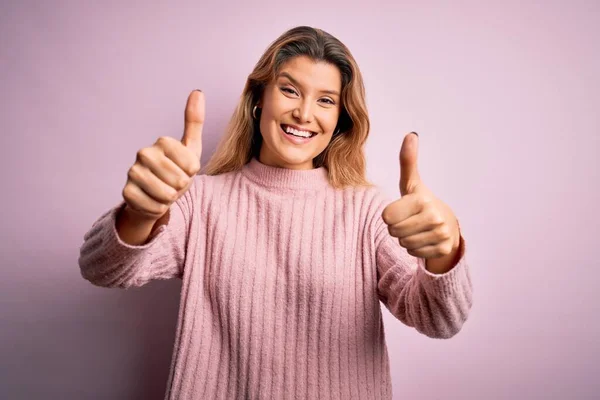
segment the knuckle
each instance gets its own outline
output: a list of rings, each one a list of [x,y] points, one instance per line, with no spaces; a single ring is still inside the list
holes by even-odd
[[[389,225],[388,223],[387,216],[385,212],[385,210],[381,215],[382,218],[384,222],[385,223]]]
[[[386,224],[390,225],[391,220],[390,219],[390,212],[388,208],[387,208],[383,210],[382,214],[382,218]]]
[[[124,199],[128,202],[129,202],[132,200],[133,196],[132,189],[133,191],[133,186],[131,183],[127,183],[123,189],[122,191],[122,195]]]
[[[184,174],[190,175],[191,171],[190,162],[186,159],[184,159],[180,161],[178,166],[186,173]]]
[[[432,202],[432,199],[428,196],[424,195],[426,196],[420,196],[417,201],[419,206],[425,209],[427,209],[431,206]]]
[[[164,204],[160,204],[158,207],[157,213],[159,214],[163,214],[167,212],[169,208],[169,206]]]
[[[438,213],[433,211],[429,211],[428,214],[428,220],[430,224],[438,226],[442,224],[444,221],[440,214]]]
[[[199,161],[195,155],[188,152],[185,157],[181,160],[181,168],[185,171],[187,175],[191,176],[195,175],[198,171],[200,167],[199,166]]]
[[[151,149],[147,147],[140,149],[137,153],[136,158],[139,162],[143,164],[147,164],[149,161],[151,157],[150,155]]]
[[[139,172],[139,168],[137,163],[136,162],[128,171],[128,178],[134,181],[138,179],[140,175]]]
[[[441,226],[437,228],[437,232],[440,238],[444,240],[449,239],[450,237],[450,231],[447,225],[443,224]]]
[[[148,209],[147,211],[153,215],[160,215],[162,206],[161,205],[160,203],[153,203]]]
[[[194,175],[195,175],[200,171],[201,167],[199,159],[196,157],[194,157],[191,162],[190,169],[191,174]]]
[[[390,235],[394,236],[394,232],[395,232],[394,228],[390,225],[389,226],[388,224],[387,229]]]
[[[159,146],[164,148],[170,144],[170,138],[167,136],[161,136],[156,140],[156,144]]]
[[[169,200],[169,201],[174,202],[178,199],[179,195],[179,193],[176,189],[172,188],[171,187],[168,194]]]
[[[177,182],[177,188],[180,190],[184,189],[188,184],[189,180],[185,178],[179,178]]]

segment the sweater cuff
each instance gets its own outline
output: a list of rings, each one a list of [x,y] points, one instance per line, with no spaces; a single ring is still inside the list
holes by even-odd
[[[122,200],[118,205],[108,210],[95,222],[90,230],[84,237],[85,242],[81,250],[79,262],[84,278],[99,286],[119,286],[121,282],[129,282],[131,277],[136,273],[135,265],[143,265],[138,261],[145,256],[152,247],[165,232],[167,226],[160,226],[149,240],[144,245],[132,245],[125,242],[120,238],[116,229],[116,216],[126,204]]]
[[[134,245],[124,242],[119,236],[116,225],[118,213],[125,207],[125,201],[121,201],[118,205],[110,209],[101,216],[86,235],[85,254],[94,260],[96,265],[111,266],[123,264],[129,264],[140,255],[153,246],[164,233],[166,226],[160,226],[152,235],[145,244],[138,245]]]

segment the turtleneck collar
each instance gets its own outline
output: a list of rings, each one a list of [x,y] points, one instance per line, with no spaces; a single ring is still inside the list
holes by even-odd
[[[325,167],[321,167],[308,170],[296,170],[271,166],[261,163],[255,156],[242,168],[242,174],[249,179],[259,185],[270,188],[293,189],[307,190],[318,189],[325,186],[329,183],[328,172]]]

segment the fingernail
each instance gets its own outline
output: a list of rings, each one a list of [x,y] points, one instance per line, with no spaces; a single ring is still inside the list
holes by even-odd
[[[202,90],[198,89],[194,89],[197,91],[202,92]]]
[[[413,131],[414,132],[410,132],[414,134],[418,137],[419,136],[418,133]]]

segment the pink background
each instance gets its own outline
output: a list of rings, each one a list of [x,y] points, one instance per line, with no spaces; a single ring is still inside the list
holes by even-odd
[[[0,393],[2,399],[162,399],[165,388],[175,330],[180,282],[157,282],[130,291],[96,288],[80,277],[77,260],[84,234],[99,215],[119,201],[128,170],[138,149],[149,146],[161,135],[181,136],[185,101],[190,90],[201,87],[207,98],[204,162],[211,156],[237,101],[248,73],[270,42],[290,27],[307,24],[325,29],[349,45],[365,76],[372,129],[367,148],[369,177],[389,194],[398,194],[398,152],[404,136],[413,129],[420,133],[419,166],[423,181],[456,212],[463,228],[475,284],[475,304],[462,332],[450,340],[434,340],[421,335],[384,312],[395,399],[589,399],[598,397],[600,314],[598,266],[599,233],[600,65],[600,3],[596,1],[526,2],[347,2],[321,1],[188,2],[108,1],[89,6],[76,1],[1,2],[0,11],[0,118],[1,170]]]

